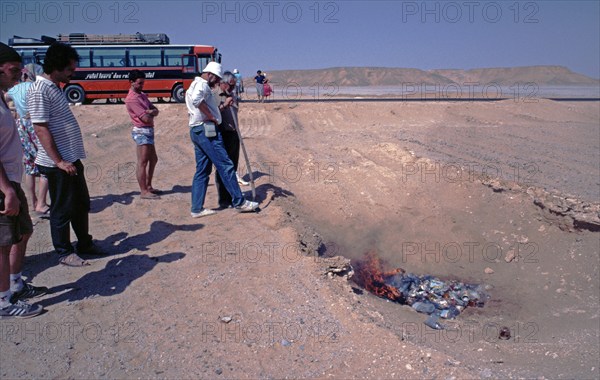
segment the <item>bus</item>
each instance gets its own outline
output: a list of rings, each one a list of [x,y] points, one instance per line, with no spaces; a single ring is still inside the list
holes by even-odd
[[[23,64],[33,63],[42,64],[47,48],[55,41],[71,44],[77,51],[80,57],[79,65],[70,82],[62,88],[68,100],[73,103],[89,103],[96,99],[119,100],[125,98],[130,88],[128,77],[130,71],[137,68],[147,74],[144,90],[150,97],[163,98],[171,98],[177,102],[184,102],[185,91],[194,79],[210,61],[221,62],[221,55],[215,46],[171,44],[166,34],[104,35],[94,35],[78,33],[66,35],[59,34],[57,39],[43,35],[41,39],[27,38],[15,36],[9,40],[9,45],[16,49],[23,59]]]

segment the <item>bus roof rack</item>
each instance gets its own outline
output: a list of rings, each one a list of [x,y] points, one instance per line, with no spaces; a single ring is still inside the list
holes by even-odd
[[[167,34],[161,33],[143,34],[139,32],[135,34],[118,34],[114,35],[90,34],[80,33],[60,34],[58,36],[58,41],[72,44],[73,45],[84,45],[123,44],[169,44],[170,42]]]
[[[92,34],[78,33],[60,34],[55,38],[43,35],[40,39],[15,36],[9,39],[9,46],[22,46],[49,45],[57,41],[74,45],[107,45],[130,44],[170,44],[169,37],[163,33],[157,33],[143,34],[139,32],[135,34],[120,34],[114,35]]]
[[[48,36],[42,35],[40,39],[26,37],[16,36],[16,35],[8,40],[8,46],[20,46],[43,45],[49,45],[56,41],[56,39]]]

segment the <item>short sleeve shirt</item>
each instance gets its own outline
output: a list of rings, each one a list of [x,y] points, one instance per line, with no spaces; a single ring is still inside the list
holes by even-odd
[[[18,84],[8,90],[7,94],[11,97],[15,105],[18,115],[23,118],[27,115],[27,101],[26,96],[28,90],[32,84],[29,80]]]
[[[265,76],[261,74],[262,75],[257,75],[255,78],[257,84],[263,84],[264,80],[265,80]]]
[[[128,94],[125,100],[126,108],[132,120],[134,126],[139,128],[144,127],[154,127],[154,123],[153,118],[149,118],[151,119],[150,123],[145,123],[139,118],[144,115],[148,109],[152,109],[152,104],[145,93],[138,93],[130,89]]]
[[[48,123],[48,129],[63,160],[71,162],[86,158],[81,131],[77,121],[71,110],[64,93],[56,84],[42,76],[37,76],[35,81],[31,86],[27,95],[27,105],[31,118],[32,124],[41,123]],[[56,167],[56,163],[50,158],[41,143],[36,156],[35,164],[48,167]]]
[[[203,102],[205,102],[211,111],[213,117],[217,120],[217,124],[221,124],[221,115],[219,110],[217,101],[210,88],[207,81],[200,77],[196,77],[186,92],[185,98],[189,116],[189,126],[192,127],[200,125],[205,121],[207,121],[211,119],[210,115],[204,115],[198,107]]]
[[[21,183],[21,179],[23,174],[23,152],[22,147],[14,119],[11,112],[5,103],[3,99],[0,99],[0,163],[3,167],[9,180],[13,182]],[[4,94],[0,91],[0,96],[3,97]]]

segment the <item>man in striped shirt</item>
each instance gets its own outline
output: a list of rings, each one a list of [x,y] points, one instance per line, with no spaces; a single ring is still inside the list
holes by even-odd
[[[41,144],[35,162],[39,169],[48,179],[51,202],[50,211],[50,224],[52,241],[56,252],[60,255],[59,263],[69,266],[84,266],[89,264],[77,254],[102,254],[93,244],[92,237],[89,233],[89,221],[90,199],[84,172],[84,167],[81,160],[86,158],[81,131],[64,94],[60,87],[61,83],[68,84],[77,66],[79,56],[74,48],[66,44],[54,43],[47,50],[43,63],[44,73],[36,78],[28,93],[28,107],[35,130]],[[78,239],[76,253],[70,241],[70,230],[71,226]]]

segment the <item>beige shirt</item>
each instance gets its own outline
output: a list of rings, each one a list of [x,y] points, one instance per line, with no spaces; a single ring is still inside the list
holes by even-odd
[[[24,171],[23,160],[23,150],[18,133],[14,118],[10,110],[4,100],[4,93],[0,92],[0,97],[3,97],[0,101],[0,161],[4,169],[9,180],[13,182],[21,183],[22,177]]]

